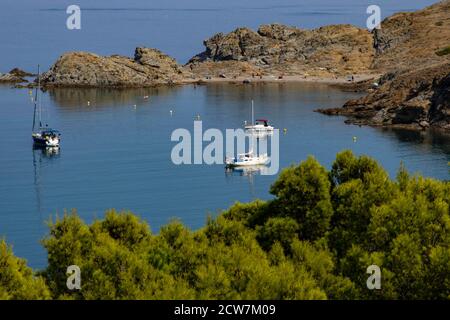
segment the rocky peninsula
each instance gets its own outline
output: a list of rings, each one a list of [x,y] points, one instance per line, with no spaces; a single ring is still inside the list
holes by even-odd
[[[318,111],[328,115],[346,115],[351,123],[426,128],[430,126],[450,129],[449,87],[450,67],[450,0],[444,0],[417,12],[399,13],[385,19],[381,24],[381,28],[371,31],[351,25],[332,25],[310,30],[276,24],[262,25],[255,31],[248,28],[239,28],[227,34],[219,33],[204,41],[205,50],[191,58],[185,65],[179,64],[176,60],[156,49],[148,48],[136,48],[133,57],[114,55],[108,57],[85,52],[71,52],[63,54],[49,70],[41,75],[41,82],[44,87],[146,87],[161,85],[216,81],[250,82],[265,81],[311,81],[346,84],[353,90],[368,90],[367,97],[347,102],[343,107]]]
[[[84,52],[70,52],[62,55],[54,65],[48,71],[41,75],[41,83],[47,87],[143,87],[161,84],[170,84],[183,82],[189,75],[185,72],[184,68],[180,65],[172,58],[156,49],[146,48],[136,48],[133,58],[116,55],[105,57],[90,53]]]
[[[382,126],[393,126],[407,128],[426,128],[431,127],[450,130],[450,1],[442,1],[423,10],[411,13],[400,13],[386,19],[381,23],[381,29],[373,31],[376,54],[371,68],[385,74],[379,80],[379,86],[360,99],[348,101],[342,108],[326,109],[317,111],[330,115],[344,115],[349,117],[348,123]]]

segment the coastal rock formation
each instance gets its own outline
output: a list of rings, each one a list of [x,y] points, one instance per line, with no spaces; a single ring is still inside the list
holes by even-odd
[[[255,72],[276,75],[310,75],[317,76],[346,75],[352,73],[361,73],[368,72],[373,60],[375,52],[373,42],[373,37],[369,31],[349,25],[333,25],[311,30],[305,30],[277,24],[263,25],[256,32],[246,28],[239,28],[228,34],[219,33],[204,42],[205,51],[194,57],[187,64],[194,74],[201,76],[217,74],[217,68],[223,68],[225,62],[236,62],[239,66],[245,63],[245,70],[241,70],[241,75],[248,75]]]
[[[442,62],[444,60],[450,60],[450,55],[438,55],[439,50],[450,46],[450,0],[442,1],[424,9],[415,12],[399,13],[385,19],[381,25],[381,29],[376,29],[373,31],[376,54],[372,68],[385,72],[402,69],[410,69],[425,65],[431,65]]]
[[[41,77],[41,83],[45,86],[80,87],[142,87],[151,86],[159,84],[173,84],[181,82],[188,77],[187,73],[175,60],[156,49],[146,48],[136,48],[134,58],[132,59],[127,57],[116,55],[105,57],[90,53],[82,52],[73,52],[67,53],[60,57],[56,63],[45,73]]]
[[[16,68],[14,68],[9,72],[5,74],[0,73],[0,83],[19,83],[26,82],[28,81],[24,78],[26,77],[33,76],[33,75],[20,69]]]
[[[295,75],[297,79],[317,77],[335,78],[358,74],[365,75],[365,83],[349,83],[342,87],[348,90],[364,90],[372,86],[373,82],[367,78],[384,73],[378,87],[371,89],[366,97],[348,102],[341,108],[320,111],[327,114],[349,115],[353,123],[377,125],[392,125],[424,128],[430,126],[450,129],[448,116],[449,108],[448,83],[450,59],[450,0],[446,0],[419,11],[407,13],[399,13],[385,19],[378,30],[371,31],[349,25],[334,25],[308,30],[276,24],[263,25],[256,31],[246,28],[239,28],[227,34],[219,33],[204,41],[205,50],[191,59],[185,66],[181,66],[172,58],[155,49],[137,48],[133,58],[115,55],[108,57],[82,52],[65,53],[41,78],[43,86],[90,87],[143,87],[161,84],[186,83],[201,78],[212,78],[231,79],[241,77],[273,76],[278,78]]]
[[[415,128],[426,128],[430,126],[445,129],[450,129],[450,63],[444,63],[408,71],[398,72],[386,75],[382,78],[380,87],[363,98],[349,101],[341,108],[316,110],[322,113],[330,115],[344,115],[350,117],[347,123],[383,126],[393,126]]]
[[[381,25],[381,29],[373,31],[376,54],[371,68],[385,74],[380,80],[380,87],[361,99],[348,101],[342,108],[336,108],[317,111],[331,115],[345,115],[350,117],[346,122],[360,124],[422,128],[432,127],[450,130],[450,1],[446,0],[416,12],[396,14],[384,20]]]

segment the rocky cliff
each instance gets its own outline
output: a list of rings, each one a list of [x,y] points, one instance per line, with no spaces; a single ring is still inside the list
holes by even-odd
[[[234,75],[262,74],[285,75],[312,75],[317,76],[344,75],[352,73],[363,73],[368,72],[373,62],[375,52],[373,42],[373,37],[369,31],[349,25],[336,25],[323,27],[312,30],[307,30],[275,24],[261,26],[256,32],[246,28],[239,28],[228,34],[219,33],[204,41],[205,51],[192,58],[187,65],[193,73],[199,76],[214,75],[228,70],[223,70],[226,63],[235,62],[238,67],[230,71]]]
[[[449,55],[439,56],[437,53],[442,49],[450,46],[450,0],[442,1],[424,9],[415,12],[399,13],[387,18],[383,21],[379,30],[374,30],[374,43],[376,54],[372,68],[385,72],[402,69],[413,69],[420,66],[437,64],[450,57]]]
[[[140,87],[151,86],[159,84],[171,84],[181,82],[190,75],[172,58],[155,49],[145,48],[136,48],[135,53],[133,58],[115,55],[107,57],[100,56],[95,54],[83,52],[73,52],[67,53],[60,57],[56,63],[45,73],[41,77],[41,83],[45,86],[88,87]]]
[[[320,112],[330,115],[344,115],[349,117],[347,123],[381,126],[393,126],[413,128],[426,128],[430,126],[446,129],[450,129],[450,63],[442,63],[415,69],[411,71],[406,71],[386,74],[381,80],[380,87],[363,98],[349,101],[341,108],[318,110]]]
[[[380,80],[380,86],[361,99],[348,101],[343,107],[318,111],[331,115],[344,115],[349,116],[349,123],[417,128],[426,128],[430,126],[450,130],[450,1],[446,0],[419,11],[410,13],[400,13],[386,19],[382,22],[381,29],[373,31],[376,54],[371,69],[386,73]]]

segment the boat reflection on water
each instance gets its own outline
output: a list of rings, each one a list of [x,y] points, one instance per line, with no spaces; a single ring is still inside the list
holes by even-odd
[[[234,176],[232,175],[244,176],[249,177],[260,174],[264,174],[264,172],[268,172],[269,168],[267,166],[263,165],[252,165],[254,166],[236,167],[226,167],[225,172],[226,176]]]
[[[233,178],[239,179],[243,179],[248,180],[249,194],[250,192],[251,197],[255,199],[258,198],[257,194],[255,190],[255,182],[256,176],[261,174],[270,169],[264,165],[255,165],[253,166],[237,167],[225,168],[225,174],[227,179],[233,180]]]
[[[47,147],[40,145],[33,144],[33,154],[34,181],[35,192],[36,194],[37,211],[39,214],[39,221],[43,221],[42,212],[42,174],[47,164],[60,157],[60,147]]]
[[[60,156],[60,148],[58,147],[47,147],[40,145],[33,145],[33,161],[35,165],[36,163],[36,154],[38,154],[42,157],[47,158],[56,158]]]

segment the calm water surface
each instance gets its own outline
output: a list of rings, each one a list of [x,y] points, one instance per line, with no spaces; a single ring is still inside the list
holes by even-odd
[[[269,199],[268,189],[277,176],[226,174],[222,166],[175,166],[169,161],[173,144],[169,136],[175,128],[192,129],[194,116],[200,115],[205,128],[238,128],[249,116],[250,100],[255,99],[256,116],[267,117],[279,128],[287,128],[287,133],[280,137],[281,167],[298,162],[313,154],[328,168],[339,150],[348,149],[375,156],[393,176],[402,160],[411,171],[419,171],[428,176],[449,179],[450,139],[440,134],[385,130],[345,125],[340,117],[330,118],[311,111],[317,107],[337,107],[356,94],[340,92],[320,85],[274,84],[247,86],[218,84],[196,87],[190,86],[141,90],[56,90],[43,94],[44,117],[63,132],[63,143],[59,154],[49,154],[32,148],[30,133],[31,129],[32,107],[28,90],[0,87],[0,237],[5,237],[14,247],[15,254],[27,259],[32,267],[41,268],[46,265],[46,255],[38,241],[48,232],[44,222],[52,215],[75,208],[88,223],[109,208],[130,209],[150,223],[154,231],[175,216],[193,229],[202,226],[208,214],[214,214],[236,201],[249,201],[256,198]],[[256,28],[261,24],[277,22],[304,28],[313,28],[332,23],[349,23],[364,27],[367,17],[366,8],[373,1],[365,0],[261,0],[255,1],[223,0],[152,0],[77,0],[82,10],[82,30],[70,31],[66,29],[66,7],[75,3],[71,0],[2,0],[0,4],[0,72],[5,72],[16,66],[33,72],[39,62],[45,70],[65,51],[89,51],[101,54],[120,54],[132,56],[135,46],[157,47],[183,63],[203,49],[202,41],[217,32],[228,32],[240,26]],[[401,0],[380,3],[383,18],[397,11],[412,11],[435,2],[431,0]],[[151,100],[142,99],[148,94]]]
[[[282,167],[301,161],[311,154],[329,168],[336,153],[344,149],[352,149],[355,153],[373,155],[393,176],[402,160],[411,171],[419,171],[427,176],[449,179],[450,139],[440,134],[387,130],[345,125],[342,117],[329,117],[312,112],[315,108],[340,105],[357,94],[341,92],[323,85],[273,83],[246,86],[227,84],[132,90],[60,89],[43,93],[44,117],[63,132],[63,142],[59,153],[54,154],[33,150],[30,136],[32,107],[28,90],[0,87],[0,234],[13,244],[16,255],[27,258],[33,267],[45,267],[46,256],[38,241],[48,232],[45,223],[52,215],[76,208],[82,218],[89,222],[102,215],[107,208],[132,210],[148,221],[154,231],[175,217],[194,229],[203,225],[208,214],[214,214],[237,201],[250,201],[255,198],[270,199],[268,189],[277,176],[227,174],[222,165],[173,165],[169,155],[175,143],[170,141],[171,132],[178,127],[193,130],[193,121],[197,114],[201,116],[204,128],[240,128],[244,120],[249,119],[251,98],[255,100],[256,116],[268,117],[277,128],[286,128],[288,133],[280,135],[280,161]]]
[[[378,4],[381,8],[382,19],[398,11],[413,11],[436,2],[436,0],[403,0],[389,1],[353,0],[200,0],[181,1],[177,0],[57,0],[0,0],[0,72],[5,72],[16,66],[34,71],[38,62],[44,67],[48,67],[62,54],[67,51],[89,51],[104,55],[117,54],[133,56],[135,47],[140,46],[155,47],[174,57],[181,63],[187,62],[189,58],[204,50],[203,41],[218,32],[229,32],[239,27],[246,26],[256,30],[260,24],[279,23],[305,28],[314,28],[329,24],[349,23],[358,26],[365,27],[368,16],[365,9],[372,4]],[[81,30],[70,31],[66,27],[66,8],[73,4],[79,5],[82,11]]]

